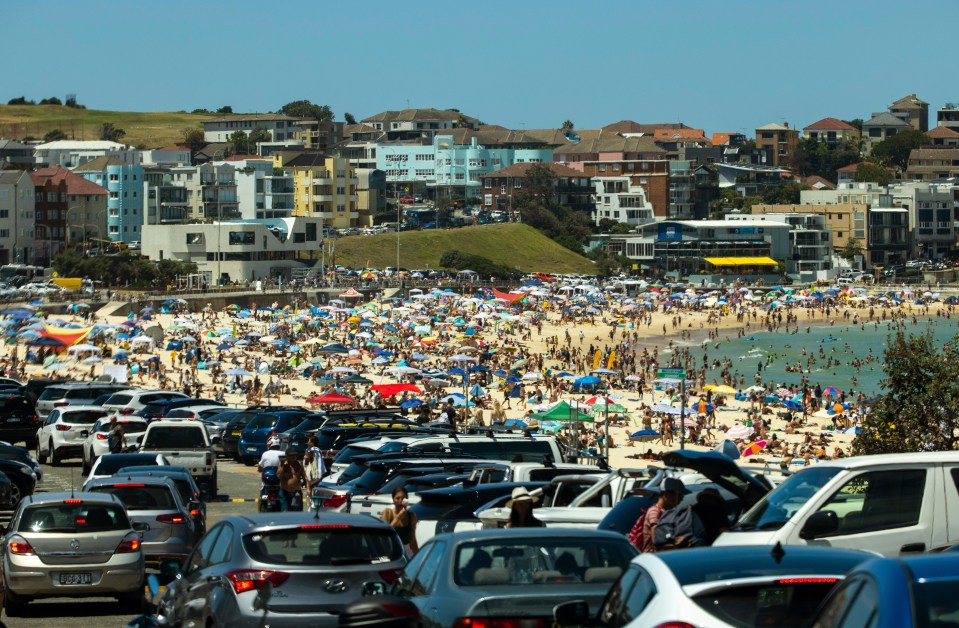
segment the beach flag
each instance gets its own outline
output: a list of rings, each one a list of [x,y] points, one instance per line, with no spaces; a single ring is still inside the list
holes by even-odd
[[[600,365],[602,357],[601,350],[597,349],[594,355],[593,364],[593,370],[598,369]]]
[[[613,369],[615,365],[616,361],[616,353],[614,349],[610,354],[607,363],[607,369]]]
[[[236,322],[235,321],[232,327],[232,336],[235,340],[237,337],[237,333],[238,331]]]

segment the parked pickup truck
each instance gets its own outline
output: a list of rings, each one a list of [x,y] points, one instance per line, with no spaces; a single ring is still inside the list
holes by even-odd
[[[161,454],[173,465],[185,467],[190,471],[200,488],[206,491],[209,500],[217,496],[217,481],[216,456],[204,425],[201,421],[186,419],[160,419],[149,423],[138,451],[142,453]]]

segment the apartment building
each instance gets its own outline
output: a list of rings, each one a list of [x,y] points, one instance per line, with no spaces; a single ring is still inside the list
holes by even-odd
[[[53,167],[39,169],[29,173],[35,188],[35,226],[37,259],[47,263],[68,245],[96,248],[96,243],[107,240],[107,202],[109,193],[107,189],[65,168]]]
[[[231,135],[237,131],[242,131],[248,134],[255,128],[259,128],[269,132],[270,142],[284,142],[288,140],[294,140],[298,130],[296,123],[300,122],[302,118],[270,113],[262,114],[249,114],[227,115],[203,121],[204,137],[205,142],[228,142]]]
[[[512,200],[514,195],[522,192],[527,186],[527,172],[535,163],[527,162],[514,164],[491,173],[481,175],[482,191],[482,206],[485,211],[506,211],[512,220]],[[593,189],[590,184],[590,177],[581,172],[553,162],[543,162],[555,176],[554,185],[555,202],[560,205],[567,206],[578,211],[592,211],[593,207],[592,195]]]
[[[234,174],[236,185],[240,219],[254,219],[287,218],[293,216],[295,193],[293,174],[281,168],[275,168],[273,158],[246,158],[229,161],[236,169]]]
[[[175,185],[183,186],[186,190],[189,207],[189,220],[205,221],[239,219],[240,215],[235,176],[235,168],[230,162],[208,162],[195,166],[171,167],[172,180]]]
[[[959,131],[953,129],[947,126],[937,126],[926,133],[932,142],[933,146],[942,147],[959,147]]]
[[[636,227],[654,221],[654,214],[653,207],[646,198],[645,191],[641,185],[633,185],[630,176],[621,176],[617,177],[596,177],[591,180],[595,190],[593,197],[594,208],[592,216],[595,225],[600,226],[602,221],[607,220]]]
[[[742,214],[736,215],[732,214],[725,216],[728,221],[741,221],[784,223],[789,225],[789,251],[784,260],[787,274],[801,281],[812,281],[829,279],[833,274],[833,251],[832,234],[823,215],[800,213],[767,213],[750,215]]]
[[[869,120],[863,123],[862,129],[863,147],[866,154],[870,153],[877,144],[902,131],[912,129],[911,125],[901,117],[888,112],[879,112],[874,114]]]
[[[642,187],[647,201],[653,208],[654,216],[660,219],[670,217],[670,161],[661,159],[654,160],[623,160],[587,161],[578,163],[585,175],[592,177],[609,177],[626,176],[630,178],[631,185]]]
[[[457,127],[462,127],[476,130],[480,126],[478,120],[454,110],[440,110],[429,108],[414,108],[396,111],[385,111],[361,120],[362,123],[370,126],[386,135],[386,139],[390,141],[405,141],[422,139],[430,140],[436,135],[448,132]]]
[[[954,187],[952,182],[935,183],[927,182],[903,182],[889,187],[889,191],[893,198],[893,204],[908,211],[909,215],[909,226],[912,232],[914,248],[910,257],[933,260],[951,257],[956,248],[956,229],[954,217]]]
[[[322,219],[324,224],[338,228],[345,228],[366,226],[367,222],[365,218],[361,219],[358,207],[359,198],[357,191],[358,181],[355,171],[348,160],[317,152],[297,151],[281,151],[274,155],[274,168],[286,170],[292,177],[294,185],[294,216],[314,217]]]
[[[915,130],[922,132],[928,131],[929,109],[929,104],[916,96],[916,94],[911,94],[897,100],[888,107],[890,113],[898,117],[906,122]]]
[[[781,124],[771,123],[756,129],[756,147],[766,154],[766,165],[776,167],[785,166],[790,162],[799,140],[799,131],[789,127],[788,121]]]
[[[813,123],[803,129],[803,135],[808,138],[817,142],[829,145],[834,145],[859,139],[861,133],[855,127],[837,118],[827,117]]]
[[[937,111],[937,128],[946,128],[959,133],[959,103],[947,103]]]
[[[140,151],[116,142],[106,141],[93,141],[59,140],[38,145],[34,147],[35,164],[39,167],[53,167],[74,168],[92,160],[102,157],[113,157],[125,163],[136,164],[141,162]]]
[[[910,153],[906,173],[906,178],[922,181],[933,181],[954,178],[959,176],[959,147],[942,146],[913,149]]]
[[[23,170],[0,170],[0,265],[15,263],[24,264],[32,264],[36,262],[35,227],[35,185],[30,175]]]
[[[188,222],[191,214],[190,201],[190,196],[184,183],[175,181],[175,176],[170,168],[156,167],[146,167],[144,171],[145,187],[144,198],[144,225],[173,224],[180,224]]]
[[[114,157],[100,157],[75,168],[73,172],[107,189],[107,236],[110,240],[128,243],[141,241],[141,230],[144,218],[144,201],[145,187],[143,166],[138,164],[128,164]]]

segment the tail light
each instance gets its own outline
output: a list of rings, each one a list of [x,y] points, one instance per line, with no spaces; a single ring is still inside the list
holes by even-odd
[[[212,458],[213,454],[211,452],[207,452],[206,454],[205,461],[205,465],[208,466],[212,466],[213,462]]]
[[[337,508],[345,504],[347,500],[347,494],[336,494],[322,500],[321,505],[328,508]]]
[[[65,401],[58,401],[53,404],[54,408],[64,407],[69,405],[69,402]]]
[[[394,583],[399,577],[402,574],[403,570],[402,568],[392,568],[394,569],[382,570],[378,572],[381,578],[386,582],[390,584]]]
[[[170,524],[181,524],[185,522],[185,518],[182,514],[178,513],[174,514],[165,514],[159,515],[155,518],[158,522]]]
[[[459,617],[452,624],[453,628],[547,628],[546,620],[540,618],[518,617]]]
[[[262,589],[268,581],[274,588],[279,586],[289,578],[289,574],[284,572],[261,570],[235,570],[227,574],[232,586],[237,594],[256,589]]]
[[[34,555],[34,550],[30,544],[26,540],[19,536],[13,536],[8,542],[8,549],[11,554],[20,555]]]
[[[70,425],[61,424],[57,424],[56,426],[56,430],[59,431],[67,431],[71,429]]]
[[[656,625],[655,628],[696,628],[694,625],[687,622],[681,621],[668,621]]]
[[[140,547],[140,542],[137,534],[136,533],[126,536],[117,547],[115,553],[127,553],[139,551]]]
[[[134,414],[135,410],[132,408],[124,408],[120,410],[119,414],[127,416],[130,415]]]
[[[793,584],[833,584],[839,581],[839,579],[834,577],[798,577],[796,578],[785,578],[777,580],[778,584],[782,584],[786,585]]]
[[[190,512],[191,517],[195,517],[200,515],[202,510],[198,509],[191,509]]]
[[[96,438],[99,440],[107,440],[108,438],[108,434],[100,432],[96,433]]]

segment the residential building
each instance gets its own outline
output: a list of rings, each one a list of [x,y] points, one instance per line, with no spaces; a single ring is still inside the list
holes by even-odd
[[[836,184],[824,178],[817,175],[811,175],[803,179],[803,185],[814,190],[821,190],[825,189],[829,190],[833,190],[837,188]]]
[[[344,140],[329,151],[330,155],[348,160],[354,169],[377,169],[377,153],[378,143],[385,140],[386,135],[372,126],[363,124],[345,125],[343,130]]]
[[[514,218],[512,201],[513,195],[522,191],[527,185],[527,172],[535,163],[527,162],[513,164],[497,171],[480,176],[482,187],[482,209],[489,211],[502,211],[507,213],[511,222]],[[555,201],[560,205],[567,206],[578,211],[591,212],[593,208],[592,194],[593,190],[590,184],[590,177],[581,172],[555,162],[542,163],[555,175],[554,186]]]
[[[864,122],[862,128],[863,147],[865,155],[870,153],[877,144],[894,135],[899,132],[911,129],[910,123],[891,113],[887,112],[879,112],[874,114],[868,121]]]
[[[236,183],[237,199],[241,220],[256,219],[287,218],[293,215],[295,195],[294,177],[290,171],[275,167],[272,158],[249,158],[229,162],[236,167],[234,175]]]
[[[74,168],[99,157],[114,157],[125,163],[136,164],[141,162],[140,152],[128,146],[116,142],[106,141],[93,141],[60,140],[37,145],[34,148],[35,161],[38,167],[53,167]]]
[[[294,139],[298,129],[296,125],[302,118],[270,113],[260,114],[250,114],[226,115],[211,119],[203,122],[204,138],[206,142],[228,142],[231,135],[238,131],[242,131],[248,134],[255,128],[263,129],[269,134],[271,142],[280,142]]]
[[[415,108],[397,111],[385,111],[361,120],[362,123],[368,125],[385,134],[388,141],[431,140],[438,134],[446,133],[457,127],[462,127],[474,129],[479,129],[479,121],[454,110],[440,110],[428,108]]]
[[[752,214],[756,217],[766,214],[793,214],[822,216],[825,227],[832,232],[832,245],[836,251],[845,249],[853,242],[865,249],[868,241],[867,232],[868,225],[867,214],[870,207],[864,203],[844,203],[842,204],[757,204],[752,206]]]
[[[712,146],[717,147],[739,147],[747,143],[748,138],[745,134],[738,132],[719,132],[712,134],[711,141]]]
[[[776,167],[785,166],[789,164],[799,140],[799,131],[789,127],[788,121],[781,124],[768,124],[756,129],[756,148],[765,152],[766,158],[765,165]]]
[[[37,260],[35,253],[35,186],[31,177],[26,171],[16,169],[0,170],[0,265],[15,263],[22,264],[34,264]]]
[[[805,190],[800,191],[800,204],[834,205],[839,204],[864,204],[872,208],[893,208],[893,198],[886,186],[881,186],[874,182],[852,182],[850,183],[842,183],[833,189]]]
[[[714,164],[718,178],[718,188],[723,189],[731,188],[744,197],[757,195],[767,188],[777,185],[782,181],[783,174],[789,171],[778,167],[758,165],[742,162],[724,162]]]
[[[192,164],[192,156],[193,148],[187,144],[175,144],[165,147],[141,151],[142,164],[146,166],[188,166]]]
[[[585,162],[598,161],[614,162],[631,161],[660,160],[665,159],[667,151],[660,147],[651,137],[629,137],[613,136],[608,138],[594,139],[584,138],[576,142],[569,142],[555,148],[552,152],[553,161],[563,163],[574,169],[583,170]]]
[[[187,198],[190,208],[188,220],[223,220],[238,219],[240,215],[236,188],[235,167],[229,162],[208,162],[195,166],[185,166],[171,168],[173,184],[185,187],[187,191]]]
[[[660,219],[670,218],[670,161],[658,159],[656,160],[624,160],[594,161],[578,162],[584,174],[591,177],[605,177],[628,176],[633,186],[642,186],[647,200],[653,208],[654,216]]]
[[[959,103],[947,103],[937,111],[937,127],[949,129],[953,131],[959,132]]]
[[[593,200],[595,207],[592,216],[595,225],[599,227],[604,220],[610,220],[622,224],[626,224],[634,227],[654,221],[653,207],[646,198],[644,188],[640,185],[633,185],[629,176],[619,176],[617,177],[596,177],[591,180],[595,190]]]
[[[693,129],[681,122],[673,123],[639,123],[629,120],[623,120],[618,122],[610,124],[602,128],[602,130],[625,136],[654,136],[658,133],[662,134],[671,132],[676,133],[681,133],[689,131],[702,135],[702,129]]]
[[[253,282],[282,277],[285,282],[295,275],[318,268],[321,258],[322,217],[303,217],[288,218],[145,226],[142,253],[155,262],[170,259],[197,263],[202,285],[211,285],[217,277],[222,284],[234,282]],[[303,259],[316,261],[299,261]]]
[[[932,142],[933,146],[946,147],[955,147],[959,146],[959,131],[947,126],[937,126],[926,133]],[[959,129],[958,123],[956,129]]]
[[[914,248],[910,257],[934,260],[951,257],[956,248],[956,224],[954,220],[953,182],[934,183],[926,182],[902,182],[890,187],[894,205],[909,211],[909,226],[913,233]]]
[[[808,138],[817,142],[829,145],[835,145],[847,142],[858,140],[860,136],[860,131],[853,126],[836,118],[828,117],[820,120],[809,125],[803,129],[803,135]]]
[[[324,224],[338,228],[360,227],[369,224],[359,215],[357,187],[359,183],[355,171],[348,160],[317,152],[301,151],[282,151],[274,155],[274,167],[284,169],[292,176],[294,184],[294,216],[315,217],[322,219]]]
[[[29,169],[34,163],[34,155],[32,146],[12,140],[0,138],[0,170],[5,166],[23,169]]]
[[[928,122],[929,116],[928,103],[917,97],[916,94],[911,94],[897,100],[888,107],[890,113],[900,118],[906,122],[915,130],[923,132],[928,130]]]
[[[910,153],[906,174],[907,178],[922,181],[932,181],[948,179],[959,176],[959,147],[950,147],[944,146],[913,149]]]
[[[108,239],[107,218],[107,189],[65,168],[53,167],[39,169],[29,173],[35,188],[35,216],[36,259],[46,264],[69,244],[83,248],[96,248]]]
[[[726,216],[726,221],[754,221],[789,224],[789,252],[785,260],[786,273],[798,281],[813,281],[829,279],[833,273],[833,253],[832,234],[823,215],[797,213],[768,213],[751,215],[745,214],[731,214]]]
[[[107,189],[107,236],[110,240],[128,243],[141,241],[141,230],[144,219],[144,170],[141,164],[128,164],[114,157],[100,157],[75,168],[73,172]]]
[[[856,183],[856,177],[860,165],[873,166],[877,166],[879,165],[873,162],[866,161],[852,164],[842,167],[837,170],[837,187],[841,187],[845,185]],[[891,177],[895,175],[895,171],[890,168],[885,168]]]
[[[145,184],[145,198],[144,225],[171,224],[183,224],[189,222],[191,214],[190,197],[184,180],[175,181],[175,175],[169,168],[155,167],[147,167],[144,172]]]
[[[326,152],[339,143],[344,139],[344,123],[333,121],[299,120],[294,122],[294,138],[302,142],[302,147],[307,150],[314,150]]]
[[[373,216],[387,210],[387,188],[385,172],[376,169],[364,168],[355,168],[354,170],[357,181],[356,191],[357,199],[357,227],[371,227],[373,223]]]

